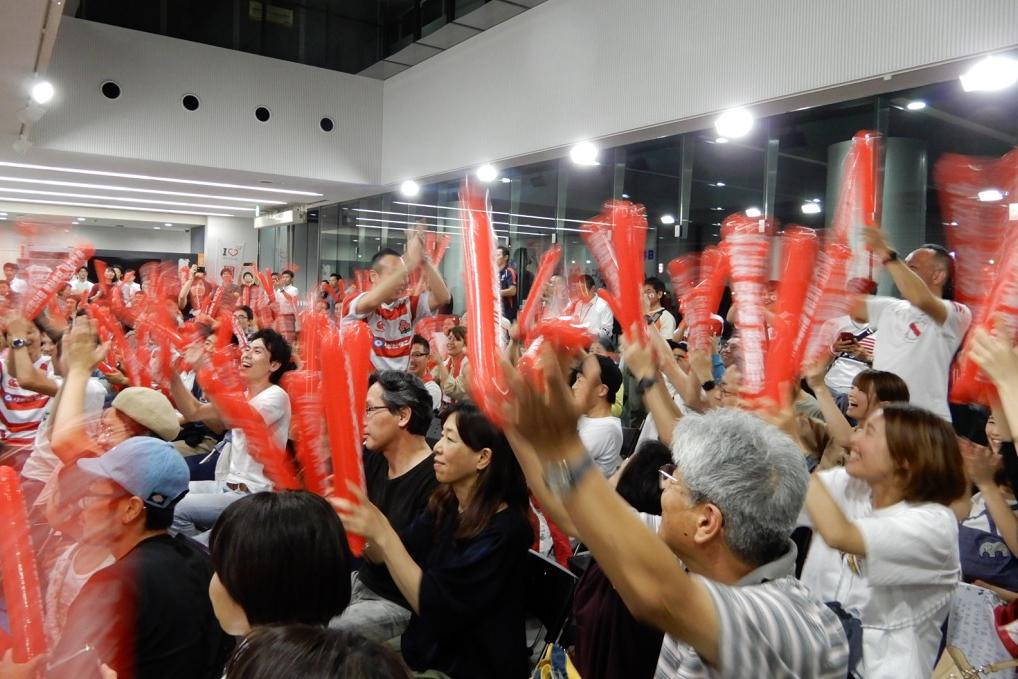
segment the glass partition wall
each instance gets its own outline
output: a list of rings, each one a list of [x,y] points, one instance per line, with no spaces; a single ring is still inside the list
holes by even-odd
[[[887,138],[885,173],[885,223],[901,248],[944,238],[933,173],[936,162],[945,152],[999,157],[1018,144],[1018,87],[994,93],[963,93],[957,80],[802,110],[757,120],[751,133],[740,139],[719,139],[712,128],[601,150],[596,166],[577,166],[567,157],[512,167],[503,166],[488,188],[498,244],[510,246],[516,270],[535,272],[540,255],[554,243],[562,246],[564,269],[599,275],[580,237],[579,227],[611,199],[627,199],[646,206],[649,228],[645,258],[645,273],[662,275],[670,258],[719,242],[721,221],[729,214],[753,208],[783,224],[795,223],[821,229],[831,221],[843,145],[859,130],[877,130]],[[352,280],[354,270],[368,267],[371,256],[384,246],[403,251],[406,228],[421,220],[431,229],[452,236],[441,269],[453,293],[455,312],[462,311],[464,298],[462,243],[457,180],[423,184],[419,194],[411,199],[394,192],[318,208],[318,223],[259,231],[262,267],[294,261],[320,278],[334,272]],[[307,229],[306,239],[295,238],[293,230]]]

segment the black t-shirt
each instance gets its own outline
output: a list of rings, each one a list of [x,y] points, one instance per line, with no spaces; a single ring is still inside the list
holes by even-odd
[[[121,679],[176,679],[181,677],[217,679],[221,677],[225,661],[233,647],[233,640],[223,632],[214,616],[208,592],[213,571],[210,560],[199,545],[186,537],[163,534],[143,540],[121,559],[91,577],[71,606],[63,634],[57,647],[50,655],[50,663],[55,665],[77,653],[88,644],[95,652],[81,654],[71,661],[57,665],[47,676],[53,678],[93,679],[98,677],[97,659],[113,668]]]
[[[434,515],[427,511],[400,535],[408,552],[423,571],[419,596],[420,614],[413,615],[401,642],[404,659],[415,671],[440,670],[454,679],[474,679],[478,677],[512,679],[527,676],[528,664],[525,634],[525,598],[523,574],[528,551],[533,541],[533,530],[525,514],[521,510],[507,509],[496,514],[482,532],[473,539],[454,541],[455,520],[447,520],[436,527]]]
[[[430,497],[438,484],[434,474],[434,455],[430,456],[402,475],[392,479],[388,478],[388,462],[382,454],[364,450],[363,457],[367,490],[370,501],[380,509],[397,533],[401,532],[423,513]],[[384,564],[373,564],[364,559],[359,570],[359,578],[363,584],[380,596],[407,608],[411,607],[396,585]]]

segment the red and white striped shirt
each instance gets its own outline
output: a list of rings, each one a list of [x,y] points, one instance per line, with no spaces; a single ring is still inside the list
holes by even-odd
[[[51,397],[21,387],[13,376],[7,371],[6,351],[0,361],[0,436],[0,440],[8,446],[29,447],[33,445],[36,433],[43,418],[44,410]],[[51,377],[53,373],[52,359],[47,356],[41,356],[33,365]]]
[[[434,315],[429,302],[429,294],[425,292],[418,296],[403,297],[391,304],[383,304],[367,314],[358,313],[357,304],[365,292],[345,301],[343,307],[343,321],[360,320],[366,322],[373,336],[373,348],[372,363],[377,370],[407,370],[415,323],[422,318]]]

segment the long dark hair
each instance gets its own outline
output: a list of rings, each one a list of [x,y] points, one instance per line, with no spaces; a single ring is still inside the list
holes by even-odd
[[[469,539],[479,535],[495,515],[503,503],[507,506],[507,511],[518,511],[525,515],[529,506],[529,498],[525,478],[505,435],[489,421],[475,405],[460,402],[442,412],[441,419],[443,425],[452,415],[456,414],[456,428],[462,442],[471,449],[478,452],[486,448],[491,449],[491,462],[479,474],[467,507],[460,512],[457,498],[451,486],[443,484],[436,489],[429,500],[428,511],[435,515],[437,524],[441,524],[451,517],[459,521],[454,535],[455,539]]]

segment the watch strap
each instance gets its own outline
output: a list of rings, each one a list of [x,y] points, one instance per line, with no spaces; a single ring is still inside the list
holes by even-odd
[[[586,474],[595,466],[592,457],[588,454],[584,454],[583,458],[576,463],[571,464],[564,460],[560,461],[545,472],[546,484],[556,495],[563,496],[571,493]]]
[[[656,384],[659,378],[655,377],[647,377],[639,380],[636,386],[636,390],[637,394],[642,396]]]
[[[898,260],[898,254],[895,250],[890,250],[887,255],[882,261],[883,266],[889,264],[887,263],[893,262]]]

